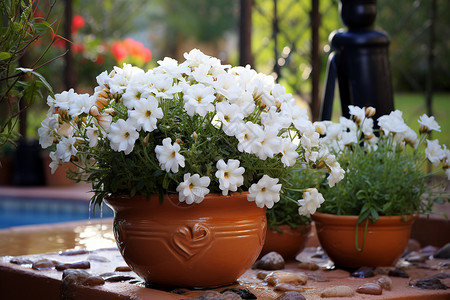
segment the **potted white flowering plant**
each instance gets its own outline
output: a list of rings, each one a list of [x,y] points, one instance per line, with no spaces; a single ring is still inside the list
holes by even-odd
[[[265,207],[270,208],[286,194],[290,170],[320,167],[331,170],[329,180],[330,186],[342,179],[343,173],[333,156],[319,150],[319,136],[304,110],[297,107],[291,95],[270,76],[258,73],[249,67],[232,67],[195,49],[184,55],[186,59],[182,64],[171,58],[158,61],[159,67],[146,71],[129,65],[99,74],[93,95],[76,93],[72,90],[48,98],[49,112],[39,131],[41,146],[52,149],[50,167],[54,170],[63,162],[73,162],[80,170],[71,174],[71,178],[92,183],[93,203],[100,204],[104,199],[115,211],[115,234],[121,252],[134,271],[148,282],[166,285],[205,287],[221,285],[233,282],[253,263],[262,247],[266,226]],[[294,199],[302,212],[302,207],[320,205],[322,199],[317,190],[307,190],[309,201]],[[210,267],[219,256],[221,265]]]
[[[378,129],[374,129],[374,121],[372,117],[376,112],[372,107],[364,108],[349,106],[351,119],[341,117],[339,123],[326,121],[315,124],[322,128],[321,146],[336,154],[339,163],[346,171],[346,177],[332,189],[323,186],[320,190],[326,200],[314,216],[320,241],[329,256],[339,265],[349,267],[390,265],[398,259],[403,252],[409,238],[412,223],[419,213],[430,214],[434,204],[448,201],[448,197],[440,186],[447,180],[435,186],[430,186],[430,177],[443,170],[438,168],[432,173],[426,173],[426,160],[430,161],[435,166],[442,166],[446,173],[446,177],[450,178],[449,164],[450,160],[450,153],[445,145],[441,146],[437,140],[428,140],[428,133],[434,130],[440,132],[440,127],[433,117],[421,116],[419,120],[420,126],[419,135],[405,124],[401,111],[397,110],[378,118]],[[344,250],[336,245],[346,246]],[[346,233],[344,237],[339,233]]]

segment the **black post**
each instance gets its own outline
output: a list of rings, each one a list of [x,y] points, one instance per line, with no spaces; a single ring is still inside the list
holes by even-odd
[[[252,17],[252,12],[253,0],[240,0],[240,34],[239,49],[240,57],[239,64],[242,66],[248,65],[246,64],[252,65],[253,61],[251,43]]]
[[[376,16],[376,0],[340,0],[340,11],[342,22],[347,26],[349,30],[337,30],[330,35],[332,54],[334,67],[329,65],[327,79],[332,80],[337,77],[343,115],[349,118],[348,105],[353,105],[363,107],[371,106],[377,109],[375,118],[389,113],[394,109],[392,83],[389,62],[388,49],[390,41],[386,34],[372,29]],[[328,105],[322,108],[322,119],[327,120],[331,119],[332,98],[334,93],[324,91],[323,105]],[[334,88],[334,83],[326,82],[325,88]]]

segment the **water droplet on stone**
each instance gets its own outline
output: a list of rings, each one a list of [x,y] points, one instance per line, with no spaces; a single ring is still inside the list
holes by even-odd
[[[52,260],[46,259],[41,259],[37,261],[36,261],[32,264],[32,268],[37,270],[41,270],[50,269],[54,268],[57,263],[58,265],[58,262]]]

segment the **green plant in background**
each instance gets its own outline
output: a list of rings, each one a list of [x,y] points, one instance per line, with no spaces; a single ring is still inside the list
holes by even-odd
[[[332,153],[336,153],[339,162],[346,171],[345,178],[332,189],[323,186],[320,190],[326,200],[318,211],[322,212],[341,215],[359,215],[358,224],[365,222],[376,222],[379,216],[402,215],[409,215],[417,213],[431,214],[434,203],[442,204],[449,201],[448,195],[441,187],[447,180],[440,181],[435,185],[430,185],[430,179],[438,170],[434,173],[425,173],[423,166],[429,160],[433,165],[442,167],[446,173],[446,177],[450,180],[450,151],[445,145],[441,146],[437,140],[428,140],[428,134],[433,130],[440,131],[440,127],[434,118],[423,115],[419,118],[420,128],[420,136],[413,130],[406,125],[402,117],[402,112],[398,110],[378,119],[379,131],[373,129],[374,122],[371,118],[375,110],[371,108],[365,109],[349,106],[353,121],[342,117],[339,123],[333,123],[328,121],[320,122],[324,128],[324,134],[322,142]]]
[[[26,54],[35,41],[48,32],[51,32],[51,26],[45,17],[35,17],[34,12],[34,1],[9,0],[0,2],[0,15],[2,27],[0,33],[0,106],[1,110],[0,127],[0,147],[7,143],[12,143],[19,138],[16,128],[19,114],[30,106],[38,98],[43,98],[42,89],[45,89],[52,94],[52,89],[43,76],[36,71],[50,61],[42,61],[42,57],[48,49],[50,45],[43,51],[42,55],[35,60],[31,61],[27,61]]]

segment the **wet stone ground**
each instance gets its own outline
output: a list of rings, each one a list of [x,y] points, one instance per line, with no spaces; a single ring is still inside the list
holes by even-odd
[[[351,299],[397,299],[410,295],[410,299],[427,299],[427,295],[442,295],[443,299],[450,299],[450,267],[449,244],[439,249],[432,247],[421,247],[412,243],[403,257],[394,267],[362,268],[355,270],[344,270],[336,269],[319,246],[307,248],[297,256],[297,262],[287,262],[278,253],[272,252],[265,255],[233,285],[212,290],[192,290],[180,287],[161,290],[173,295],[173,299],[277,299],[283,300],[304,299],[319,299],[337,297],[343,297]],[[61,298],[72,299],[71,295],[79,286],[101,288],[108,285],[110,290],[114,290],[114,284],[121,284],[120,294],[127,295],[127,290],[122,288],[124,283],[135,289],[146,289],[146,284],[129,269],[116,248],[90,251],[84,250],[70,250],[65,252],[0,258],[0,262],[29,270],[34,273],[50,276],[61,280]],[[151,284],[147,284],[147,290],[162,289]],[[25,277],[23,284],[28,285]]]

